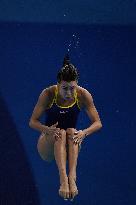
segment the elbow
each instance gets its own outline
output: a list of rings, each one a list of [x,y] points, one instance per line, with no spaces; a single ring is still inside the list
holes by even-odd
[[[93,122],[96,123],[97,128],[98,130],[102,128],[102,124],[100,120],[98,121]]]
[[[102,128],[102,124],[101,121],[95,120],[97,121],[92,122],[95,124],[97,130],[101,129]]]
[[[99,130],[100,129],[102,128],[102,124],[100,120],[98,123]]]
[[[33,128],[32,127],[32,123],[33,125],[31,118],[29,122],[29,127]]]

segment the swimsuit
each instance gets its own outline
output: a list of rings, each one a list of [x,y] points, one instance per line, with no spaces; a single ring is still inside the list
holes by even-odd
[[[58,125],[57,126],[61,129],[74,128],[76,129],[76,126],[79,113],[81,109],[79,106],[77,95],[77,93],[76,91],[74,96],[75,100],[74,103],[73,103],[69,106],[59,106],[56,101],[58,92],[58,88],[56,88],[55,92],[55,96],[51,105],[49,109],[46,110],[46,117],[45,124],[46,126],[50,126],[54,124],[58,121]]]

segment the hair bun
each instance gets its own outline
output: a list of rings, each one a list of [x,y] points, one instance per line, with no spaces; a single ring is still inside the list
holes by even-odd
[[[63,61],[63,66],[66,67],[70,64],[70,58],[68,54],[66,54]]]

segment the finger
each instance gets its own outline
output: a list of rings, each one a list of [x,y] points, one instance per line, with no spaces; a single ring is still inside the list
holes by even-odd
[[[54,135],[57,139],[60,138],[60,135],[56,133]]]
[[[77,144],[77,140],[75,140],[74,142],[75,146]]]
[[[78,138],[78,136],[74,136],[71,138],[76,139]]]
[[[77,135],[73,135],[72,138],[74,140],[78,139],[79,136]]]
[[[79,138],[75,140],[76,145],[77,144],[81,141],[80,140]]]
[[[54,136],[56,141],[58,140],[57,136]]]
[[[53,126],[50,130],[51,132],[55,134],[56,132],[57,134],[60,133],[60,130],[54,127]]]
[[[54,127],[52,127],[52,129],[51,127],[49,131],[50,133],[51,134],[58,133],[60,131],[58,130]]]
[[[82,139],[80,139],[78,143],[81,144],[82,143]]]
[[[61,137],[61,133],[57,132],[54,132],[60,137]]]
[[[80,145],[82,143],[79,141],[76,143]]]
[[[52,125],[52,127],[56,127],[58,124],[58,120],[56,123]]]
[[[81,142],[78,143],[80,147],[81,143]]]
[[[61,135],[59,134],[56,136],[61,139]]]
[[[78,140],[78,137],[74,137],[73,140],[76,141]]]
[[[61,136],[61,134],[60,130],[56,130],[56,133]]]
[[[79,139],[78,143],[81,144],[83,140],[81,139]]]
[[[60,132],[60,128],[53,127],[49,130],[56,132],[56,133]]]
[[[55,136],[55,139],[56,141],[60,139],[59,138],[58,136]]]
[[[55,140],[57,141],[58,140],[57,136],[54,136]]]
[[[77,134],[83,130],[77,130],[79,131],[75,131],[74,134]]]

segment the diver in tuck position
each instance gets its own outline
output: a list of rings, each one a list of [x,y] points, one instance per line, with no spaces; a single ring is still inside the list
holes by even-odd
[[[65,199],[73,199],[78,193],[76,182],[76,170],[78,155],[81,148],[81,144],[84,138],[90,135],[100,129],[102,125],[99,115],[94,104],[93,99],[91,93],[84,88],[78,85],[78,74],[77,70],[74,65],[70,63],[69,57],[67,54],[63,62],[63,66],[58,73],[57,78],[57,85],[52,85],[42,91],[35,106],[31,117],[29,122],[29,126],[34,129],[38,130],[41,134],[38,140],[37,148],[40,155],[42,159],[49,162],[55,159],[58,169],[60,178],[60,182],[59,195]],[[83,130],[76,130],[76,126],[78,114],[84,108],[91,121],[90,125],[91,126]],[[47,117],[45,124],[42,124],[39,119],[45,112]],[[69,172],[67,176],[66,169],[66,162],[68,162]]]

